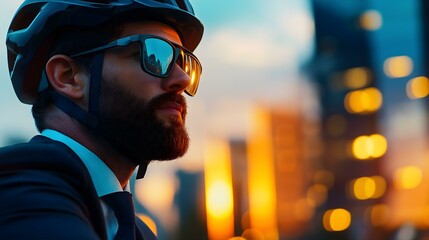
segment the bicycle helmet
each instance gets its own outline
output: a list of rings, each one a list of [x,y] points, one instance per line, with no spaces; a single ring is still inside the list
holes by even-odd
[[[10,25],[6,40],[9,70],[10,77],[16,94],[20,101],[27,104],[33,104],[39,95],[42,73],[49,54],[49,47],[55,31],[67,27],[80,27],[85,28],[96,27],[119,16],[127,18],[127,13],[135,19],[137,14],[143,16],[154,15],[177,30],[185,47],[192,51],[198,46],[203,34],[203,25],[196,17],[189,0],[26,0],[17,11]]]

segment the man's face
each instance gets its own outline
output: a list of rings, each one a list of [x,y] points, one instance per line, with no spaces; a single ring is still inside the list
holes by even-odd
[[[182,94],[184,90],[190,83],[190,77],[176,64],[168,78],[158,78],[145,73],[140,67],[140,49],[138,43],[129,46],[113,48],[105,52],[104,58],[100,96],[100,106],[99,115],[100,121],[97,131],[120,153],[138,164],[150,160],[166,160],[178,158],[188,150],[189,138],[185,126],[186,108],[186,102]],[[156,35],[181,45],[179,35],[171,27],[159,23],[151,22],[149,23],[130,23],[124,25],[122,33],[118,38],[124,37],[136,34],[149,34]]]

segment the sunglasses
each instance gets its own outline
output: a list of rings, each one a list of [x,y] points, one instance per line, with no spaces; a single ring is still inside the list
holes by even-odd
[[[195,55],[190,51],[182,46],[155,35],[148,35],[143,34],[139,35],[134,35],[118,39],[106,45],[71,55],[72,58],[94,53],[116,47],[123,47],[128,46],[134,43],[139,43],[140,47],[140,63],[142,70],[151,75],[156,77],[165,78],[171,74],[173,68],[176,63],[183,69],[191,79],[190,84],[185,90],[188,95],[193,96],[196,94],[199,83],[202,70],[201,64]]]

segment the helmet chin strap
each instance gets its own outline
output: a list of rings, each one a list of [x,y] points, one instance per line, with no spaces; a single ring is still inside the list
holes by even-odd
[[[104,57],[102,53],[101,53],[94,56],[92,63],[89,90],[89,96],[88,111],[86,111],[77,104],[65,96],[53,90],[50,91],[51,96],[55,105],[64,112],[71,117],[77,120],[82,124],[92,129],[96,129],[98,125],[99,119],[99,104],[100,88],[102,76],[102,71]],[[143,178],[145,175],[147,169],[148,161],[139,165],[137,175],[137,179]]]
[[[55,105],[64,112],[71,117],[77,120],[84,125],[92,129],[96,128],[98,124],[99,119],[98,118],[99,110],[98,106],[99,102],[100,86],[101,78],[103,63],[103,54],[96,54],[92,61],[92,66],[90,83],[89,90],[89,96],[88,111],[86,111],[77,104],[65,96],[61,94],[54,90],[50,91],[51,96]]]

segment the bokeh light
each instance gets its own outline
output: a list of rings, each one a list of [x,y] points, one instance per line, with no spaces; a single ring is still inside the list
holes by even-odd
[[[368,160],[381,157],[382,156],[386,153],[388,145],[385,137],[379,134],[373,134],[369,136],[364,135],[358,137],[353,140],[352,147],[352,152],[355,158],[361,160]]]
[[[383,102],[383,98],[381,92],[377,89],[373,87],[364,89],[353,91],[347,94],[345,98],[344,103],[345,107],[348,112],[358,114],[362,114],[371,113],[377,111],[381,107]]]
[[[415,166],[406,166],[398,169],[394,172],[394,184],[397,189],[413,189],[420,185],[423,179],[423,175],[422,171],[419,167]]]
[[[351,188],[354,197],[359,200],[363,200],[374,199],[382,197],[386,191],[386,181],[383,177],[379,176],[374,176],[370,177],[361,177],[356,179],[352,181]]]
[[[205,170],[205,190],[207,214],[207,222],[208,234],[210,239],[227,239],[234,236],[234,231],[233,198],[230,151],[229,145],[225,141],[219,140],[213,140],[207,144],[205,151],[205,162],[204,166]]]
[[[391,213],[391,209],[385,204],[378,204],[368,208],[366,211],[366,215],[369,222],[371,224],[374,226],[381,226],[387,223],[389,219]]]
[[[344,79],[346,87],[350,89],[357,89],[362,88],[367,86],[371,83],[372,79],[372,74],[369,68],[363,67],[355,67],[357,68],[352,68],[347,70],[344,74]]]
[[[323,222],[324,228],[328,231],[342,231],[346,230],[350,226],[352,218],[350,212],[345,209],[339,208],[337,209],[332,209],[325,212],[323,216]]]
[[[361,14],[359,21],[360,25],[363,29],[372,31],[380,29],[382,25],[382,18],[381,13],[375,10],[367,10]]]
[[[386,59],[384,65],[384,70],[385,74],[391,78],[399,78],[409,76],[413,70],[414,66],[413,61],[410,57],[406,56],[397,56]]]
[[[411,99],[417,99],[426,97],[429,93],[429,80],[428,78],[424,76],[420,76],[412,79],[407,82],[406,90],[407,92],[407,96]]]

